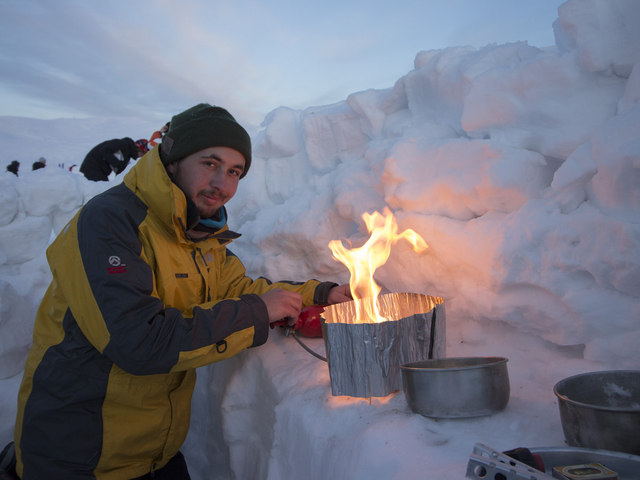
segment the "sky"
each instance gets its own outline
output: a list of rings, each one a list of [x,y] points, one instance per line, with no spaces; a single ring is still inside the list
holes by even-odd
[[[163,120],[201,101],[221,105],[230,110],[242,122],[257,126],[270,111],[280,106],[296,108],[340,102],[352,93],[367,89],[392,87],[398,78],[413,68],[414,57],[420,51],[461,45],[482,46],[523,40],[540,47],[554,45],[552,23],[557,17],[560,0],[453,0],[345,1],[304,2],[281,0],[266,3],[257,0],[225,1],[189,0],[179,3],[167,0],[109,1],[62,0],[54,3],[47,0],[0,0],[0,115],[21,116],[41,119],[138,116],[162,124]]]
[[[547,467],[598,461],[621,473],[621,480],[637,478],[638,458],[616,452],[580,457],[565,441],[554,385],[568,376],[604,370],[640,370],[640,223],[640,31],[640,3],[634,0],[570,0],[562,6],[559,26],[566,40],[563,52],[501,42],[483,49],[450,49],[418,55],[417,69],[406,68],[385,91],[353,91],[346,101],[295,110],[280,107],[265,119],[263,129],[253,137],[254,153],[251,168],[228,205],[229,227],[243,235],[228,246],[244,263],[250,275],[276,279],[349,281],[348,269],[332,258],[328,245],[333,239],[358,248],[369,238],[361,214],[391,209],[401,231],[411,227],[430,247],[418,254],[402,241],[392,246],[389,259],[374,275],[383,290],[438,296],[444,301],[445,357],[498,356],[507,358],[511,393],[505,410],[477,418],[448,419],[425,417],[411,410],[401,388],[385,397],[366,398],[332,395],[330,367],[275,330],[266,344],[218,364],[200,368],[193,400],[191,429],[183,448],[193,480],[240,478],[335,480],[394,479],[461,480],[476,442],[502,451],[524,446],[542,453]],[[102,125],[93,121],[2,118],[2,148],[16,152],[28,145],[59,160],[33,172],[25,162],[18,177],[0,171],[0,447],[12,439],[17,396],[36,311],[51,278],[44,251],[84,202],[123,180],[114,175],[109,182],[92,182],[66,168],[77,159],[89,132]],[[636,413],[640,399],[628,394],[628,385],[615,385],[623,398]],[[322,338],[302,339],[319,355],[327,354]],[[635,438],[639,427],[624,421],[633,430],[628,438]]]

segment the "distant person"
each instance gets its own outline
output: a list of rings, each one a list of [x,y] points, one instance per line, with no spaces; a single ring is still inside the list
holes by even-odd
[[[148,143],[150,148],[156,147],[155,146],[159,143],[155,141],[157,140],[161,140],[164,135],[168,130],[170,126],[170,122],[168,122],[159,130],[154,132],[151,136]]]
[[[110,140],[101,143],[96,146],[87,154],[80,167],[80,172],[82,172],[87,179],[94,181],[109,181],[109,176],[113,171],[117,175],[124,171],[131,159],[136,159],[140,157],[148,151],[147,140],[141,139],[135,142],[129,137]]]
[[[20,162],[16,160],[13,160],[6,168],[8,172],[10,172],[18,176],[18,172],[20,164]]]
[[[34,170],[34,171],[45,167],[46,165],[46,160],[44,157],[40,157],[39,160],[35,161],[32,165],[32,170]]]

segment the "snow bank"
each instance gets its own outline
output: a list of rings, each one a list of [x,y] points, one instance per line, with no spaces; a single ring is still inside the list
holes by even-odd
[[[451,334],[457,335],[456,323],[464,318],[503,322],[553,343],[583,349],[585,357],[622,368],[637,366],[635,355],[615,347],[624,337],[624,345],[640,341],[637,319],[640,313],[640,193],[640,123],[638,58],[640,6],[636,1],[613,1],[570,1],[564,4],[554,25],[558,48],[539,49],[524,42],[480,48],[460,47],[417,53],[414,69],[388,89],[358,92],[338,104],[295,111],[281,107],[267,116],[255,141],[256,171],[247,177],[229,208],[232,227],[245,235],[233,245],[242,258],[248,258],[252,270],[274,278],[309,275],[348,281],[346,268],[330,259],[327,243],[340,238],[361,246],[368,236],[360,216],[390,205],[402,228],[414,228],[432,247],[420,257],[398,245],[386,266],[378,272],[379,284],[393,291],[412,291],[445,297]]]
[[[11,377],[22,370],[31,341],[35,313],[51,279],[51,275],[45,256],[46,247],[68,221],[87,200],[111,185],[107,182],[90,182],[82,176],[54,166],[48,166],[43,169],[21,172],[19,178],[5,171],[0,177],[0,245],[0,328],[3,333],[0,343],[0,379]]]

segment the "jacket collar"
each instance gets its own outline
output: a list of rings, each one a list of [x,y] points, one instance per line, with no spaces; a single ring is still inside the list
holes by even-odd
[[[199,216],[195,205],[171,179],[160,159],[158,147],[154,147],[136,162],[134,166],[127,174],[124,179],[125,185],[135,193],[148,207],[151,215],[155,217],[168,232],[172,232],[180,239],[187,240],[186,231],[199,223]],[[240,236],[240,234],[230,231],[226,225],[216,233],[212,231],[210,237],[218,238],[222,243],[226,243]]]

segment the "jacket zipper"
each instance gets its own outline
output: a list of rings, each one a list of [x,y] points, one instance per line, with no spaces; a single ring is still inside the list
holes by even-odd
[[[206,276],[202,272],[200,268],[196,259],[196,252],[198,253],[204,264],[207,268],[209,270],[208,264],[200,248],[196,247],[196,251],[193,251],[192,252],[192,257],[197,269],[203,280],[205,287],[206,291],[205,296],[205,301],[211,301],[211,294],[209,282],[208,283]]]

